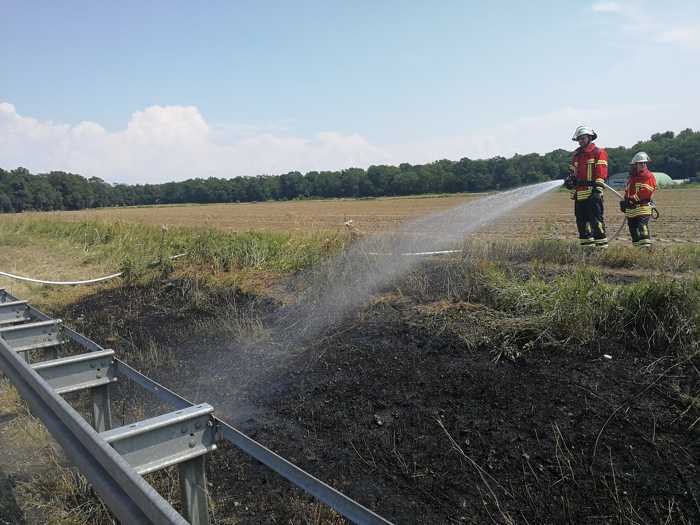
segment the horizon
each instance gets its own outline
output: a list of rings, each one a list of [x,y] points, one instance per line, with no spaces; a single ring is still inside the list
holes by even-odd
[[[191,180],[206,180],[209,178],[215,178],[224,180],[228,180],[240,177],[279,177],[291,173],[297,172],[304,176],[314,172],[331,172],[340,173],[347,170],[360,169],[366,172],[369,167],[374,166],[386,166],[399,167],[402,162],[394,164],[381,164],[371,165],[365,168],[354,166],[350,166],[334,170],[312,170],[300,172],[294,170],[278,173],[242,175],[237,175],[229,177],[200,177],[196,176],[185,179],[175,180],[167,180],[159,182],[119,182],[103,181],[113,185],[121,184],[130,185],[144,185],[148,184],[159,185],[171,183],[184,182]],[[570,152],[576,149],[577,145],[571,150],[564,148],[559,148],[543,153],[536,152],[522,153],[516,153],[508,157],[504,157],[507,161],[519,155],[524,156],[535,154],[541,156],[547,155],[559,150]],[[93,176],[81,173],[69,172],[53,169],[45,172],[33,172],[29,169],[30,175],[49,175],[52,173],[64,173],[81,176],[86,179],[88,179]],[[423,163],[413,164],[407,163],[413,166],[418,166],[429,165],[437,162],[446,161],[457,163],[460,159],[446,159],[436,159]],[[610,149],[619,148],[631,149],[636,145],[650,140],[650,138],[637,140],[632,146],[620,145],[606,148]],[[18,169],[28,169],[23,166],[18,166],[11,168],[6,168],[0,165],[0,169],[9,172]],[[504,156],[500,155],[496,155],[486,158],[470,158],[468,159],[474,161],[483,160],[488,160]],[[382,198],[401,198],[410,197],[413,195],[402,195],[398,196],[382,196]],[[690,129],[694,132],[700,131],[689,128],[684,128],[677,132],[673,131],[675,137],[679,132]],[[610,176],[626,173],[621,171],[620,172],[610,173]],[[664,133],[673,130],[657,131],[656,133]],[[654,173],[666,173],[661,171],[650,170]],[[469,192],[456,192],[459,193],[471,193]]]

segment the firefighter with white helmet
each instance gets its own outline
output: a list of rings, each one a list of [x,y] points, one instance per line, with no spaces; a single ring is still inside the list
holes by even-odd
[[[565,185],[572,193],[572,198],[575,202],[575,213],[580,245],[606,248],[608,244],[604,220],[603,189],[608,176],[608,156],[605,149],[597,147],[593,142],[597,137],[597,133],[588,126],[583,125],[576,128],[572,140],[578,142],[579,146],[574,152],[572,158],[569,177],[565,180]]]
[[[649,227],[649,220],[654,211],[653,195],[657,187],[657,182],[652,172],[648,169],[647,165],[651,160],[646,152],[637,152],[630,162],[630,172],[626,186],[624,200],[620,202],[620,206],[626,217],[633,245],[642,248],[649,248],[652,243]]]

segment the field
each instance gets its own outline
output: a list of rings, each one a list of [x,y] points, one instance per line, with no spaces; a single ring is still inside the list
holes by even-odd
[[[326,230],[343,230],[345,221],[351,219],[364,230],[373,232],[392,228],[408,219],[447,209],[479,197],[475,193],[455,196],[382,198],[376,199],[344,199],[228,204],[114,208],[100,210],[86,210],[74,212],[55,212],[47,214],[59,220],[80,221],[87,219],[132,222],[142,224],[216,228],[226,231],[247,231],[254,230],[296,232]]]
[[[363,245],[343,224],[348,219],[364,234],[390,230],[414,217],[445,209],[479,196],[438,197],[137,208],[0,216],[0,270],[47,278],[80,278],[125,269],[125,278],[93,287],[59,288],[22,284],[2,277],[0,284],[116,352],[121,358],[192,400],[211,402],[219,415],[275,451],[397,524],[538,523],[692,524],[700,522],[700,229],[697,211],[698,189],[660,191],[657,201],[663,217],[652,226],[658,245],[645,255],[628,245],[626,232],[606,251],[582,251],[576,244],[571,201],[564,192],[554,192],[470,236],[460,254],[417,260],[368,257]],[[38,524],[49,513],[61,524],[112,523],[83,480],[72,473],[7,383],[0,383],[0,449],[13,452],[0,455],[0,522]],[[236,450],[222,446],[208,462],[213,524],[339,524],[346,521]],[[133,387],[122,383],[113,393],[113,412],[120,425],[161,409]],[[177,506],[176,472],[148,478]],[[617,229],[616,199],[608,198],[608,230]],[[388,276],[363,294],[365,284],[383,272]],[[188,255],[170,264],[165,256],[181,252]]]
[[[387,198],[356,200],[349,199],[256,203],[116,208],[70,212],[56,212],[40,214],[58,220],[73,221],[98,220],[155,225],[182,226],[198,226],[238,232],[254,230],[285,232],[304,232],[324,230],[343,230],[345,221],[351,220],[360,231],[370,233],[389,230],[410,219],[445,210],[481,197],[478,193],[464,195]],[[506,219],[484,229],[476,236],[494,239],[551,238],[555,239],[575,237],[576,231],[573,216],[573,205],[566,192],[552,192],[509,215]],[[700,242],[700,215],[697,211],[700,200],[700,188],[660,190],[655,198],[662,218],[652,224],[652,232],[660,243]],[[622,219],[617,206],[617,198],[609,192],[606,196],[606,223],[611,234],[617,231]],[[628,235],[625,228],[620,235],[620,240],[627,241]]]

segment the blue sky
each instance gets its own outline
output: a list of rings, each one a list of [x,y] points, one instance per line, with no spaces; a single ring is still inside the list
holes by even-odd
[[[227,176],[343,168],[374,163],[425,162],[442,158],[485,157],[572,147],[569,135],[583,121],[598,129],[600,145],[630,145],[656,131],[700,127],[700,2],[478,2],[340,1],[250,2],[23,2],[0,0],[0,168],[26,167],[34,171],[64,169],[117,182],[157,182],[199,176]]]

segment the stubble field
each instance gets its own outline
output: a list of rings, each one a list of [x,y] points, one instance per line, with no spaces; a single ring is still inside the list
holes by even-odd
[[[411,219],[445,210],[481,198],[483,194],[459,194],[446,196],[406,197],[370,199],[344,199],[230,204],[135,207],[44,213],[40,215],[63,221],[101,220],[156,225],[205,227],[229,231],[249,231],[304,232],[324,230],[336,231],[343,230],[345,221],[352,220],[355,227],[364,234],[390,230]],[[488,239],[572,238],[576,236],[572,202],[566,192],[555,191],[527,204],[499,221],[481,229],[476,235]],[[652,234],[660,243],[700,243],[700,215],[697,210],[700,199],[700,188],[660,190],[655,197],[662,218],[652,223]],[[618,230],[623,218],[617,207],[617,198],[609,192],[606,196],[606,220],[610,236]],[[628,242],[628,233],[624,229],[618,238],[622,242]]]

